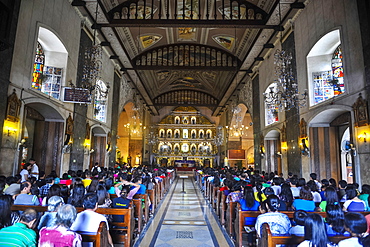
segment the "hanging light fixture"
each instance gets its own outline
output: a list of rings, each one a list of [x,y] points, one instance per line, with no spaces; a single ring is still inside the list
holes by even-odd
[[[77,87],[70,80],[70,87],[74,89],[79,91],[79,95],[89,102],[91,102],[93,97],[93,93],[97,94],[97,97],[102,98],[107,98],[109,91],[110,86],[108,82],[104,83],[97,83],[101,78],[101,72],[103,68],[102,63],[102,47],[100,44],[96,44],[97,28],[98,6],[97,2],[96,6],[94,24],[93,22],[92,28],[94,29],[93,34],[93,46],[85,48],[84,57],[82,76],[80,85]]]
[[[292,63],[292,54],[282,49],[281,50],[277,49],[274,55],[275,73],[275,78],[274,82],[270,88],[269,87],[269,92],[264,93],[264,99],[267,109],[275,109],[280,111],[291,110],[291,109],[305,106],[307,102],[307,89],[304,90],[304,93],[300,93],[298,90],[298,85],[295,80],[293,72]],[[279,1],[279,25],[283,24],[282,23],[281,10],[281,4]],[[280,36],[280,42],[282,47],[282,30]]]

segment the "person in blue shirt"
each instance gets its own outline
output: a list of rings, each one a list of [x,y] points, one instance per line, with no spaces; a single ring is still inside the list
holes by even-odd
[[[145,185],[143,184],[142,183],[142,177],[138,176],[132,179],[134,180],[132,182],[139,185],[140,187],[138,191],[137,190],[136,194],[146,194],[146,189],[147,189]]]
[[[258,211],[259,209],[260,204],[259,202],[255,200],[253,189],[251,186],[245,186],[244,189],[243,197],[239,201],[241,208],[242,211]],[[248,226],[253,225],[255,225],[257,217],[245,217],[245,221],[244,225]],[[251,232],[247,232],[248,241],[248,245],[251,246],[253,242],[254,238],[252,231],[253,231],[253,228],[249,228]]]
[[[315,203],[313,200],[313,196],[311,192],[311,189],[306,185],[302,187],[301,188],[300,193],[300,197],[299,199],[295,199],[292,205],[292,207],[296,210],[302,210],[310,212],[313,212],[315,209]]]

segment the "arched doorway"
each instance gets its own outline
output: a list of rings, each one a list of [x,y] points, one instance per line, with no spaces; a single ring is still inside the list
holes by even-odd
[[[348,140],[351,144],[352,136],[352,131],[350,127],[352,125],[350,112],[343,109],[331,108],[333,109],[327,109],[317,114],[308,124],[309,128],[310,158],[310,167],[305,168],[305,172],[307,175],[312,172],[316,173],[319,179],[329,178],[333,178],[338,181],[348,176],[342,172],[344,171],[343,167],[347,166],[345,157],[348,153],[353,161],[352,152],[343,153],[343,142]]]
[[[276,171],[279,175],[282,171],[281,160],[280,134],[279,131],[275,130],[270,130],[266,135],[264,139],[265,141],[265,166],[263,170],[264,170],[269,173],[271,172],[275,172]]]
[[[120,115],[118,123],[117,156],[117,161],[122,164],[123,163],[127,163],[133,166],[141,164],[142,160],[143,138],[143,126],[139,110],[135,106],[131,101],[125,105],[123,110]],[[163,133],[164,136],[168,133]]]
[[[62,170],[62,152],[64,133],[64,119],[59,112],[50,106],[42,103],[30,103],[25,106],[25,113],[21,137],[23,143],[20,148],[20,156],[19,160],[22,162],[27,161],[33,157],[38,165],[40,171],[45,171],[46,174],[50,174],[51,171],[56,171],[58,175]]]
[[[92,134],[91,146],[93,151],[90,155],[90,162],[89,169],[91,170],[95,163],[97,163],[101,167],[105,167],[106,161],[105,161],[107,149],[107,134],[105,130],[99,126],[94,127],[93,125],[91,136]]]

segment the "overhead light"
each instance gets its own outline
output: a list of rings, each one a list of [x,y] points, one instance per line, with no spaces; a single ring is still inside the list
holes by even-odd
[[[267,48],[265,49],[270,48],[274,48],[275,46],[271,43],[266,43],[265,45],[264,43],[264,48]]]
[[[110,46],[110,42],[106,41],[104,41],[99,44],[102,46]]]
[[[86,2],[81,0],[73,0],[71,4],[71,5],[76,7],[81,6],[85,6],[86,4]]]
[[[302,107],[306,105],[308,93],[306,88],[302,94],[298,90],[298,85],[295,80],[293,72],[292,63],[292,54],[282,49],[282,50],[277,49],[274,55],[275,73],[276,77],[272,86],[270,86],[270,91],[263,94],[264,96],[265,104],[267,109],[275,109],[280,111],[289,110],[293,108],[297,108]],[[280,24],[281,22],[281,13],[280,2],[279,4],[279,10]],[[282,47],[282,32],[280,35],[280,42]]]
[[[111,55],[110,58],[111,59],[119,59],[119,56],[115,55]]]
[[[257,57],[256,56],[255,61],[264,61],[264,58],[262,57]]]
[[[296,9],[304,9],[305,8],[305,4],[302,2],[295,2],[290,4],[291,8]]]

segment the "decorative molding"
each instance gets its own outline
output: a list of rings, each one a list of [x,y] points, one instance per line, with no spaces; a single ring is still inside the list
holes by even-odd
[[[361,93],[360,93],[358,98],[354,104],[353,103],[354,117],[354,125],[355,127],[359,127],[368,125],[369,121],[368,114],[368,110],[367,101],[364,99],[362,97]]]
[[[21,100],[17,97],[16,91],[17,90],[13,89],[13,93],[9,96],[8,97],[7,102],[6,119],[10,121],[15,122],[19,121],[19,117],[21,104]]]

